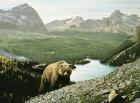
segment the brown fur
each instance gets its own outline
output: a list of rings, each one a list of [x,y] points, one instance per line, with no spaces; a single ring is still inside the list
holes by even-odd
[[[39,91],[41,93],[45,92],[46,91],[48,92],[49,91],[60,88],[61,85],[61,87],[66,85],[70,83],[70,76],[72,72],[72,68],[70,66],[70,64],[69,64],[64,61],[59,61],[55,63],[53,63],[51,64],[46,67],[43,73],[40,86]]]

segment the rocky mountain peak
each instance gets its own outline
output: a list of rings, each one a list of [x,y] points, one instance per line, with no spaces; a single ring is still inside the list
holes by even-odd
[[[79,16],[74,16],[76,17],[73,17],[61,20],[55,20],[47,24],[46,25],[47,30],[52,31],[62,31],[68,29],[74,29],[80,26],[81,23],[85,21],[84,20],[83,18]]]
[[[22,4],[20,5],[15,7],[10,10],[5,11],[1,10],[0,11],[0,23],[4,25],[2,25],[1,24],[0,29],[13,29],[26,31],[35,32],[45,32],[46,30],[45,26],[38,14],[35,9],[30,6],[31,5],[26,4]]]
[[[26,3],[25,3],[23,4],[22,4],[12,8],[12,9],[16,9],[19,8],[17,9],[22,8],[29,8],[27,7],[32,8],[31,6]]]
[[[79,16],[74,16],[76,17],[72,17],[64,20],[65,23],[69,25],[71,25],[80,26],[78,25],[84,21],[84,19],[83,18]]]
[[[70,21],[73,22],[83,22],[85,20],[83,18],[79,16],[74,16],[76,17],[72,17],[64,20],[66,22]]]
[[[111,15],[111,17],[115,17],[113,16],[117,17],[115,16],[119,17],[123,15],[124,14],[119,11],[121,10],[115,10]]]
[[[76,17],[72,17],[72,19],[77,20],[84,21],[84,19],[83,18],[79,16],[74,16]]]
[[[35,9],[32,8],[32,7],[25,3],[26,4],[22,4],[11,9],[10,12],[17,14],[23,14],[29,16],[27,15],[33,14],[31,15],[35,14],[33,15],[38,15],[38,14]]]

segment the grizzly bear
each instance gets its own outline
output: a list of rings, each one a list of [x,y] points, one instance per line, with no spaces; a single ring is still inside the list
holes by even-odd
[[[49,91],[57,89],[66,85],[70,84],[70,76],[72,72],[72,68],[69,66],[72,64],[69,64],[65,61],[59,61],[55,63],[53,63],[47,66],[43,72],[42,79],[41,77],[41,82],[39,90],[39,93],[49,92]]]

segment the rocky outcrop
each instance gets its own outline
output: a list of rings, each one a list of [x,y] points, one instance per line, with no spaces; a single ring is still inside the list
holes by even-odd
[[[57,90],[44,94],[40,95],[30,99],[31,100],[26,101],[26,103],[67,103],[107,103],[109,94],[113,89],[121,96],[124,101],[124,103],[130,103],[136,100],[137,101],[136,97],[137,98],[140,98],[140,77],[139,72],[140,74],[140,58],[133,62],[134,63],[124,64],[123,66],[116,68],[116,70],[108,75],[101,78],[97,78],[95,79],[82,82],[79,82],[75,84],[64,87],[61,89]]]
[[[12,10],[3,11],[5,10],[0,10],[0,29],[4,29],[8,30],[12,29],[13,30],[19,30],[31,32],[46,32],[46,30],[45,26],[42,21],[37,12],[32,7],[27,4],[22,4],[24,5],[20,5],[11,9]]]

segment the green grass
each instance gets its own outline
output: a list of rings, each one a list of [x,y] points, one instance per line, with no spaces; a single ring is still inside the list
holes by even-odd
[[[110,51],[110,55],[108,57],[101,61],[103,63],[107,62],[109,60],[114,56],[118,54],[128,48],[135,44],[135,42],[130,39],[125,40],[121,45],[120,45],[111,52]]]
[[[75,61],[77,59],[81,59],[86,57],[89,56],[92,58],[99,59],[101,60],[107,57],[109,52],[113,50],[121,44],[127,37],[125,34],[117,33],[106,33],[90,32],[70,31],[58,32],[54,32],[46,34],[32,33],[27,33],[19,31],[11,32],[7,32],[3,31],[5,32],[0,32],[0,48],[2,48],[10,52],[20,55],[22,55],[39,62],[43,62],[48,63],[57,61],[63,59],[63,60],[67,60],[69,62]]]

